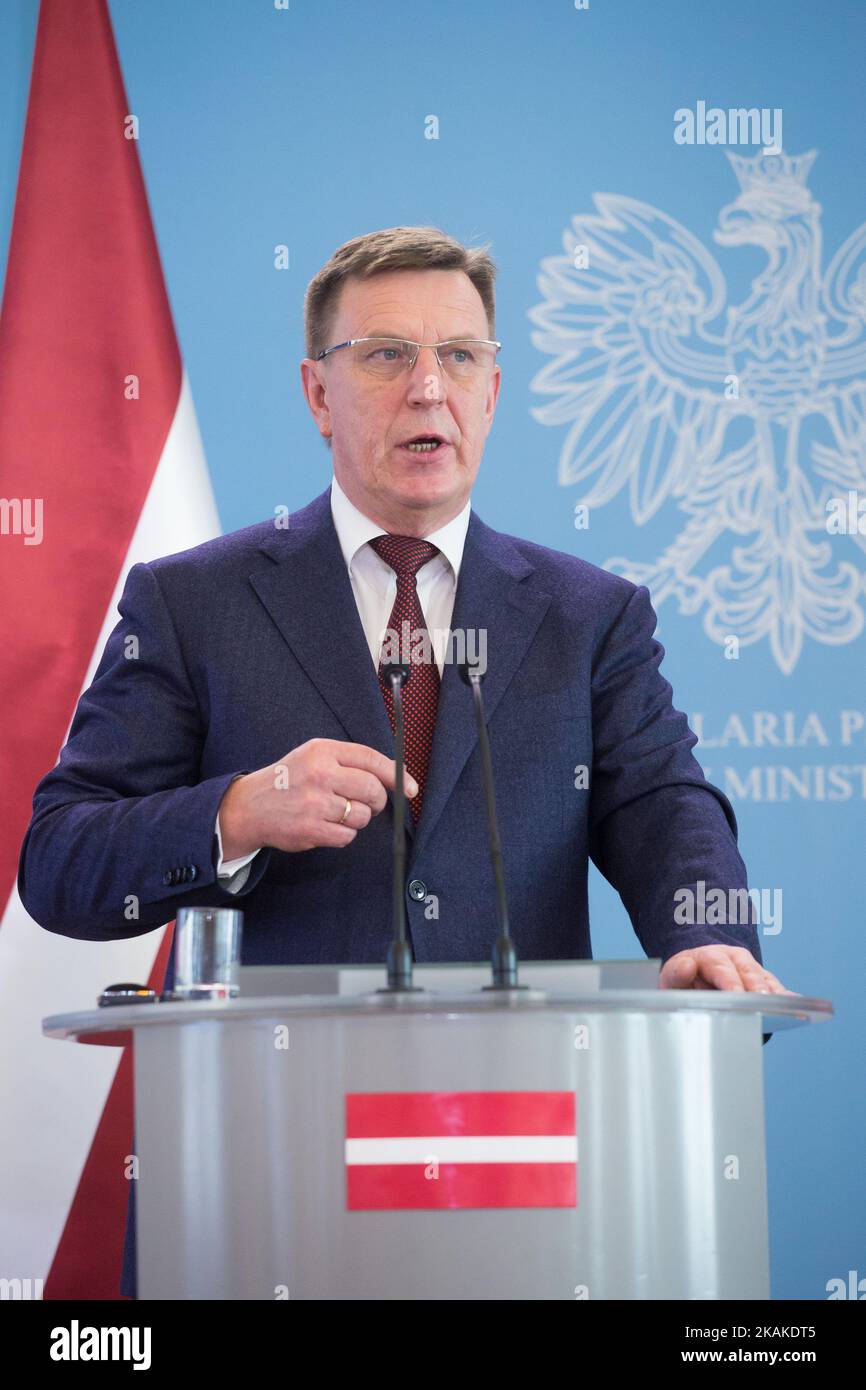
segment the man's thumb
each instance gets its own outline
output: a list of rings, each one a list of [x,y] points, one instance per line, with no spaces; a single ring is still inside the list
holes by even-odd
[[[694,979],[697,973],[697,963],[694,957],[690,955],[684,955],[666,963],[666,977],[670,986],[676,988],[687,987]]]

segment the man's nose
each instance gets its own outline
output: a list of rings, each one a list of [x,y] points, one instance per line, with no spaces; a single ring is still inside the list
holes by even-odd
[[[443,402],[446,396],[446,383],[434,349],[428,346],[420,347],[415,363],[408,375],[407,392],[408,398],[412,403]]]

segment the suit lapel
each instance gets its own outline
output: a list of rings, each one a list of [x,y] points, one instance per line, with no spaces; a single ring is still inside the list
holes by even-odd
[[[344,729],[348,740],[376,748],[387,756],[393,757],[393,740],[387,714],[331,514],[329,488],[304,509],[290,516],[287,530],[276,530],[262,547],[275,563],[250,575],[252,585],[292,652]]]
[[[482,688],[486,718],[490,720],[503,693],[522,662],[552,597],[547,592],[529,591],[524,581],[534,568],[508,539],[486,526],[472,510],[466,538],[451,623],[452,632],[487,631],[487,671]],[[441,684],[437,717],[423,807],[412,846],[413,861],[421,854],[476,743],[477,725],[471,690],[461,680],[456,662],[446,662]],[[485,818],[484,805],[478,804],[479,822]]]

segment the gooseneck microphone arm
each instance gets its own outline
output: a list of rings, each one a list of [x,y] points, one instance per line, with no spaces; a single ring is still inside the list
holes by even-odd
[[[408,663],[394,663],[383,664],[383,673],[391,688],[394,714],[395,771],[393,861],[393,936],[388,951],[386,992],[414,991],[412,954],[406,935],[405,883],[405,801],[404,784],[405,762],[405,742],[402,700],[402,688],[409,680],[410,670]]]
[[[476,715],[489,834],[490,855],[495,880],[499,934],[492,953],[492,989],[514,989],[521,988],[518,982],[518,962],[510,931],[500,839],[497,820],[491,758],[481,688],[481,682],[485,673],[478,667],[463,662],[459,667],[460,678],[471,688]]]

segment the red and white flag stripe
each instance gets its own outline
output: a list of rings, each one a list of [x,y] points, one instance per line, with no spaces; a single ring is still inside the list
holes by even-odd
[[[127,978],[161,983],[169,941],[166,931],[105,943],[76,941],[42,931],[26,914],[15,889],[17,858],[36,782],[56,761],[82,689],[88,684],[117,615],[116,604],[130,565],[191,546],[220,533],[219,523],[172,318],[151,219],[106,0],[42,0],[0,322],[0,495],[40,502],[44,534],[36,545],[11,532],[0,537],[0,688],[3,692],[0,758],[0,1039],[3,1142],[0,1146],[0,1277],[44,1282],[45,1297],[116,1298],[128,1188],[123,1162],[131,1147],[132,1099],[128,1052],[48,1041],[41,1036],[42,1016],[92,1006],[105,983]]]
[[[351,1210],[439,1208],[574,1207],[577,1203],[576,1093],[572,1092],[497,1092],[354,1093],[346,1096],[346,1142],[347,1208]]]

